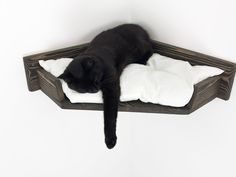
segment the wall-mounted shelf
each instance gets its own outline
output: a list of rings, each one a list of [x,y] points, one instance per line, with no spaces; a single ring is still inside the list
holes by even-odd
[[[231,62],[203,54],[178,47],[156,41],[153,41],[155,47],[154,49],[156,53],[177,59],[187,61],[194,65],[206,65],[220,68],[225,71],[221,75],[209,78],[202,81],[194,86],[194,93],[189,103],[184,107],[179,108],[159,105],[158,104],[144,103],[139,101],[123,102],[119,104],[119,111],[138,112],[164,113],[177,114],[189,114],[217,97],[225,100],[229,99],[234,79],[236,68],[236,64]],[[64,94],[59,80],[51,74],[41,68],[38,62],[40,60],[56,59],[64,57],[74,57],[85,50],[89,44],[75,46],[61,49],[47,52],[24,57],[23,59],[24,63],[28,87],[29,91],[41,90],[59,106],[64,109],[93,110],[102,110],[103,108],[102,104],[86,103],[80,103],[72,104]]]

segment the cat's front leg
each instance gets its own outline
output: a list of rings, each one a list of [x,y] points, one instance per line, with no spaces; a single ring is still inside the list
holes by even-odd
[[[118,110],[118,107],[120,95],[120,88],[119,81],[114,81],[112,82],[107,84],[102,88],[104,105],[104,126],[105,140],[106,146],[110,149],[114,147],[116,143],[117,138],[116,133],[116,126]]]

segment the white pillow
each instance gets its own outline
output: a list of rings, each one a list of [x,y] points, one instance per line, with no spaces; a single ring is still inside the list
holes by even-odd
[[[188,62],[177,60],[154,53],[148,60],[147,65],[135,64],[131,64],[126,67],[122,73],[120,78],[121,94],[120,100],[123,101],[141,100],[143,102],[147,102],[164,105],[178,107],[182,107],[186,105],[190,100],[192,96],[194,89],[194,84],[195,84],[209,77],[221,74],[223,70],[214,67],[204,66],[191,66]],[[79,93],[70,89],[67,84],[67,83],[61,80],[62,84],[62,88],[64,92],[71,102],[72,103],[103,103],[101,91],[94,93]],[[39,63],[44,69],[52,74],[57,77],[64,72],[65,69],[72,60],[71,58],[63,58],[55,60],[48,60],[46,61],[40,60]]]

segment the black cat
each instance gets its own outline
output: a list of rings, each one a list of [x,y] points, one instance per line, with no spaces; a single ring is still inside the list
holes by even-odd
[[[119,79],[123,69],[130,63],[135,63],[146,64],[147,59],[153,54],[153,50],[152,43],[147,32],[140,26],[135,24],[124,24],[102,32],[95,37],[89,45],[85,52],[78,55],[68,66],[62,75],[58,77],[65,80],[70,88],[81,93],[93,93],[97,92],[101,89],[103,94],[104,110],[104,120],[105,142],[108,148],[110,149],[114,147],[117,139],[116,134],[116,123],[120,93],[120,86]]]

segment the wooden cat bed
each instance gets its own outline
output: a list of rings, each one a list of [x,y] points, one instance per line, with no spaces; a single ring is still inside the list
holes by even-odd
[[[155,48],[153,52],[176,59],[187,61],[193,65],[206,65],[220,68],[225,71],[221,75],[212,77],[204,80],[194,86],[194,92],[191,100],[186,106],[178,108],[177,107],[163,106],[158,104],[146,103],[139,101],[121,102],[119,105],[119,111],[138,112],[160,113],[181,114],[189,114],[217,97],[224,100],[228,100],[229,99],[234,79],[236,68],[236,64],[234,63],[217,58],[192,51],[153,40]],[[41,90],[59,106],[64,109],[93,110],[103,110],[102,104],[88,103],[71,103],[63,92],[60,80],[40,67],[38,61],[41,60],[56,59],[64,57],[72,58],[82,52],[87,48],[88,44],[83,44],[76,46],[70,47],[29,56],[23,58],[28,87],[29,91]]]

